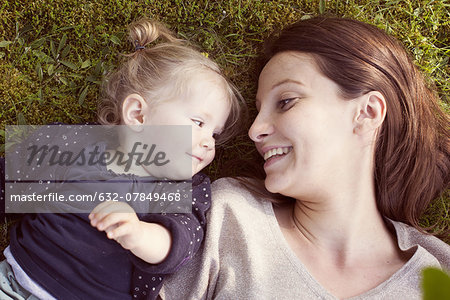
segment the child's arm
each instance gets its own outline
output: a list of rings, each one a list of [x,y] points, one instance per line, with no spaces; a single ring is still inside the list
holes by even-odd
[[[96,207],[94,209],[89,216],[92,225],[101,231],[105,231],[108,237],[118,242],[122,247],[131,251],[134,255],[147,262],[153,264],[157,264],[163,261],[167,256],[171,248],[172,240],[170,232],[163,226],[159,224],[140,221],[137,216],[132,207],[126,203],[122,202],[113,202],[112,201],[102,203]]]
[[[140,269],[146,272],[154,274],[170,274],[175,272],[182,265],[188,261],[199,249],[203,238],[206,226],[206,213],[211,204],[210,199],[211,194],[209,178],[203,174],[196,174],[193,178],[192,188],[193,186],[192,196],[193,200],[192,213],[184,213],[178,214],[170,213],[166,214],[162,213],[150,213],[141,217],[141,223],[158,225],[166,230],[170,240],[169,246],[165,258],[159,264],[150,261],[136,254],[141,251],[146,252],[150,251],[158,243],[160,238],[155,238],[154,244],[141,247],[139,251],[133,252],[138,259],[131,258],[134,264]],[[151,263],[150,265],[141,263],[140,259]],[[116,209],[116,212],[124,212],[123,206],[121,209]],[[142,239],[142,236],[136,233],[135,238]],[[129,211],[134,213],[133,209],[129,206]],[[97,208],[94,208],[93,213],[97,213]],[[92,223],[93,216],[91,212],[90,218]],[[94,227],[99,226],[96,222]],[[135,213],[132,217],[137,217]],[[122,202],[113,202],[117,204]],[[146,238],[144,239],[150,241],[150,239]]]
[[[192,209],[191,213],[150,213],[139,217],[142,221],[161,224],[170,231],[172,238],[171,249],[167,257],[161,264],[155,265],[148,265],[140,264],[138,260],[134,260],[136,266],[143,271],[153,274],[160,274],[164,275],[174,273],[194,256],[199,249],[203,240],[206,227],[206,213],[210,207],[211,201],[210,179],[205,175],[200,173],[193,176],[192,181]]]

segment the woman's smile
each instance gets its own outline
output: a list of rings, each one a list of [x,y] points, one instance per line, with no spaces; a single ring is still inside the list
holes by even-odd
[[[264,169],[268,168],[274,164],[284,159],[288,155],[289,155],[292,149],[291,145],[288,147],[264,147],[262,153],[263,151],[263,157],[265,161],[264,165]]]

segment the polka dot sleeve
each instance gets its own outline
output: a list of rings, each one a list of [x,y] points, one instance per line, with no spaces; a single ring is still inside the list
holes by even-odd
[[[5,212],[5,161],[3,157],[0,157],[0,217],[2,221],[4,220]]]
[[[206,213],[211,204],[210,195],[210,180],[205,174],[198,174],[193,177],[192,204],[192,213],[188,214],[147,214],[140,219],[147,222],[153,222],[161,224],[167,228],[172,234],[172,246],[167,258],[162,263],[153,265],[147,263],[131,254],[130,255],[135,265],[132,281],[132,291],[133,299],[155,299],[159,292],[165,275],[170,274],[175,272],[194,256],[200,247],[203,239],[206,226]]]

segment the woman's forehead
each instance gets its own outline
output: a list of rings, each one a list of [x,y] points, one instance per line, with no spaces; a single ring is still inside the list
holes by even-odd
[[[313,57],[309,54],[294,52],[284,52],[276,55],[267,63],[260,74],[258,85],[258,91],[267,89],[270,90],[282,85],[290,83],[300,85],[307,85],[311,75],[319,73],[315,65]]]

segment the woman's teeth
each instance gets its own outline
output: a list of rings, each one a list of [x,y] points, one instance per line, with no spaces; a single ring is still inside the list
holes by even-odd
[[[273,156],[278,155],[286,154],[286,153],[290,152],[291,148],[292,147],[281,147],[279,148],[274,148],[266,152],[263,156],[265,161],[266,161]]]

